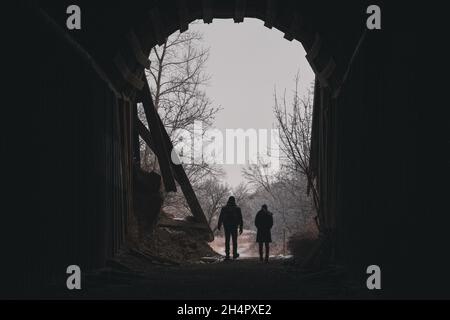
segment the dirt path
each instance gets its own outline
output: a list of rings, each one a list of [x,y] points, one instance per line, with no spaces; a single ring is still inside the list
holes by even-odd
[[[248,230],[244,229],[243,233],[238,238],[238,250],[240,257],[244,258],[253,257],[258,257],[258,250],[255,241],[256,235],[256,231]],[[223,235],[215,235],[214,241],[209,244],[213,250],[221,254],[225,253],[224,244],[225,240]]]

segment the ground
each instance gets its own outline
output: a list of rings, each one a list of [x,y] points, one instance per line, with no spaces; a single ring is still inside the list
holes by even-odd
[[[186,300],[199,299],[213,299],[217,300],[236,299],[306,299],[329,298],[350,298],[356,295],[357,289],[347,283],[345,277],[334,269],[327,270],[317,273],[309,273],[301,272],[289,259],[273,258],[268,264],[259,262],[257,258],[245,258],[232,261],[227,261],[210,259],[187,265],[171,266],[150,266],[143,272],[139,273],[117,272],[111,272],[84,279],[83,291],[65,293],[64,297],[104,299],[176,299]]]
[[[223,239],[219,237],[209,247],[205,241],[195,237],[191,234],[179,231],[175,232],[162,228],[139,248],[126,246],[115,259],[109,261],[106,268],[90,273],[83,274],[81,291],[70,291],[60,284],[65,284],[64,278],[58,281],[59,285],[50,289],[47,298],[136,299],[179,299],[183,300],[204,299],[224,300],[229,299],[304,299],[361,297],[361,291],[352,284],[341,269],[334,267],[319,271],[306,271],[301,269],[290,256],[271,256],[269,264],[261,263],[255,255],[254,234],[248,230],[240,237],[239,248],[240,256],[237,260],[223,261]]]
[[[249,230],[244,229],[242,234],[238,238],[238,250],[241,257],[258,257],[258,250],[256,242],[255,244],[256,233],[255,231]],[[222,232],[215,236],[214,240],[209,244],[212,249],[216,252],[223,254],[225,253],[224,244],[225,240]]]

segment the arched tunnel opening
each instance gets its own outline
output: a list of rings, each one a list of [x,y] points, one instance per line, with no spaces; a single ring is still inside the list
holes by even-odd
[[[221,206],[225,204],[228,196],[234,195],[242,211],[243,221],[243,234],[239,238],[239,257],[258,257],[258,245],[256,241],[255,215],[264,203],[268,204],[274,219],[272,233],[273,241],[270,252],[272,256],[289,256],[294,233],[298,241],[311,242],[316,240],[318,232],[314,218],[315,212],[311,195],[307,195],[307,179],[312,121],[314,75],[305,56],[305,51],[299,42],[289,42],[283,38],[283,33],[265,28],[262,20],[246,19],[245,24],[237,24],[232,20],[221,19],[211,25],[198,21],[193,22],[187,31],[171,34],[162,45],[152,48],[150,55],[150,66],[145,72],[154,105],[171,140],[178,157],[182,154],[183,165],[208,223],[215,236],[210,245],[217,253],[225,254],[225,241],[223,232],[217,229]],[[166,250],[154,247],[155,242],[173,232],[182,231],[182,225],[191,226],[186,220],[192,219],[192,213],[178,183],[176,192],[166,192],[155,231],[152,235],[149,245],[160,254],[179,259],[183,253],[183,261],[202,258],[202,254],[215,254],[202,244],[195,254],[188,247],[196,247],[195,243],[186,244],[179,241],[166,241]],[[140,136],[136,162],[144,171],[161,174],[157,157],[152,148]],[[138,104],[138,117],[144,126],[148,127],[143,104]],[[303,146],[292,153],[287,144],[293,139]],[[292,126],[294,121],[302,121],[295,132],[289,132],[286,125]],[[284,57],[272,65],[266,61],[275,61],[275,57]],[[285,143],[280,151],[280,133]],[[302,168],[295,168],[296,163],[302,163]],[[301,140],[294,135],[305,135]],[[291,121],[294,111],[297,118]],[[230,33],[236,36],[226,38]],[[174,250],[176,245],[181,252]],[[288,156],[295,157],[288,161]]]
[[[153,1],[107,3],[78,0],[77,5],[81,10],[81,28],[70,30],[67,23],[71,2],[34,1],[26,6],[26,14],[30,24],[38,26],[39,89],[39,134],[32,139],[39,151],[39,181],[36,189],[37,209],[26,214],[37,220],[35,225],[27,226],[21,242],[26,246],[23,266],[14,270],[19,276],[8,279],[6,297],[127,297],[150,298],[284,298],[289,299],[334,297],[343,298],[384,298],[436,296],[447,292],[444,284],[431,276],[416,278],[413,289],[409,283],[418,270],[429,270],[426,260],[417,261],[416,250],[425,246],[416,236],[420,229],[417,177],[416,134],[417,109],[404,102],[415,96],[410,67],[416,60],[416,36],[392,20],[399,8],[386,6],[386,24],[392,29],[370,30],[366,26],[368,2],[345,4],[328,1],[258,1],[254,0],[218,1]],[[172,230],[189,230],[182,237],[201,239],[205,243],[214,240],[214,234],[184,168],[173,155],[173,144],[158,112],[146,78],[151,50],[177,31],[184,32],[195,19],[209,24],[215,19],[232,19],[238,24],[247,18],[262,20],[265,27],[280,30],[288,41],[298,40],[304,48],[315,77],[308,183],[316,189],[318,240],[301,266],[279,261],[266,270],[251,261],[239,260],[240,268],[229,270],[231,264],[214,263],[191,266],[179,266],[142,249],[143,239],[154,231],[158,223]],[[193,217],[182,221],[160,218],[165,193],[177,190],[182,193]],[[83,273],[84,291],[66,290],[67,267],[78,265]],[[151,148],[158,162],[158,171],[143,170],[139,140]],[[366,287],[369,267],[374,265],[383,271],[383,290],[370,290]],[[145,264],[144,276],[129,269],[120,256]],[[244,290],[238,285],[227,287],[235,278],[243,278]],[[261,278],[271,279],[266,286],[257,284]],[[211,279],[219,281],[217,286],[209,285]],[[138,104],[142,111],[139,119]]]

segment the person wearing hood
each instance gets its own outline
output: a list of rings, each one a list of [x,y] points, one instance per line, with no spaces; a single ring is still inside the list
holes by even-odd
[[[255,225],[257,229],[257,233],[256,240],[259,244],[259,249],[260,261],[263,261],[263,247],[265,244],[265,262],[268,263],[269,257],[269,243],[272,242],[271,235],[271,229],[273,225],[273,215],[268,209],[267,205],[265,203],[256,215],[255,220]]]
[[[238,230],[239,228],[239,234],[242,234],[243,228],[243,220],[241,210],[236,204],[235,198],[234,196],[230,196],[227,203],[221,210],[219,217],[217,229],[220,231],[222,225],[224,226],[225,240],[225,251],[226,255],[225,259],[228,260],[230,259],[230,238],[232,239],[233,245],[233,260],[239,257],[237,250],[237,246]]]

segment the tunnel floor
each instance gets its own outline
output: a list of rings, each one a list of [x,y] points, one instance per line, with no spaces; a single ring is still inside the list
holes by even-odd
[[[359,290],[350,284],[344,275],[333,269],[313,273],[300,271],[291,261],[284,259],[272,259],[268,264],[262,263],[256,258],[242,258],[234,261],[219,261],[212,263],[200,263],[178,266],[151,266],[144,273],[134,274],[119,273],[101,277],[97,276],[86,280],[82,290],[77,291],[54,293],[52,298],[123,299],[178,299],[182,300],[197,299],[212,299],[216,300],[233,299],[314,299],[318,298],[343,299],[361,296]]]

